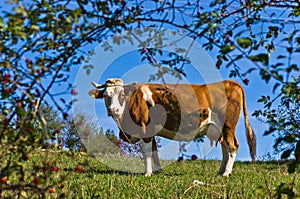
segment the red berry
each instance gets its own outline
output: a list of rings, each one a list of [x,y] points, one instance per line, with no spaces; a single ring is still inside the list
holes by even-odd
[[[49,192],[50,193],[55,193],[55,190],[54,189],[50,189]]]
[[[117,146],[120,147],[122,143],[121,140],[118,140],[116,143]]]
[[[14,90],[12,88],[8,88],[4,90],[4,92],[9,93],[13,93]]]
[[[77,171],[81,173],[83,170],[82,166],[80,165],[77,166]]]
[[[22,103],[20,102],[18,102],[17,105],[17,107],[21,108],[22,107]]]
[[[76,90],[73,88],[71,91],[72,96],[73,95],[77,95],[78,94]]]
[[[38,71],[38,76],[41,77],[43,76],[43,73],[40,71]]]
[[[6,125],[9,123],[9,119],[8,118],[4,118],[3,123],[4,121],[5,126]]]
[[[29,160],[30,159],[30,155],[28,154],[27,153],[24,157],[25,160]]]
[[[64,119],[67,119],[69,115],[66,113],[63,114]]]
[[[7,179],[4,177],[1,178],[1,183],[3,183],[3,184],[7,182]]]
[[[221,13],[221,17],[225,17],[227,15],[225,13]]]
[[[32,182],[36,185],[38,185],[40,181],[38,178],[35,178]]]
[[[53,171],[57,171],[58,169],[55,165],[53,168]]]
[[[11,75],[8,73],[3,76],[7,79],[10,79]]]
[[[142,50],[142,54],[146,53],[147,52],[147,48],[145,48]]]
[[[191,158],[191,160],[197,160],[199,158],[195,155],[192,155]]]
[[[56,133],[60,133],[60,129],[56,129]]]
[[[246,79],[243,80],[244,84],[248,85],[249,81],[250,80],[246,78]]]
[[[51,165],[51,162],[48,161],[44,163],[48,166]]]

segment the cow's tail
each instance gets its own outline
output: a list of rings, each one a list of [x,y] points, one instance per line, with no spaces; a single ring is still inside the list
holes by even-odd
[[[247,141],[250,149],[250,153],[252,160],[252,162],[255,162],[256,152],[256,137],[254,132],[251,126],[249,121],[247,109],[246,104],[246,98],[244,90],[242,88],[243,96],[243,110],[245,123],[246,131]]]

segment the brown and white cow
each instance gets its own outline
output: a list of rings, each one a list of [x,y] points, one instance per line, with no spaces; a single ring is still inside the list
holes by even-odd
[[[130,143],[134,143],[141,139],[145,166],[145,175],[149,177],[152,173],[152,158],[154,161],[154,170],[160,170],[160,165],[154,136],[159,136],[170,139],[180,141],[188,141],[192,140],[197,136],[205,135],[210,139],[211,144],[220,142],[222,147],[222,163],[219,171],[219,175],[227,176],[231,175],[234,162],[239,144],[236,136],[235,129],[240,116],[241,109],[243,109],[247,140],[250,150],[252,161],[255,161],[256,147],[256,140],[255,135],[250,125],[247,112],[245,94],[241,85],[233,81],[225,81],[209,84],[200,85],[196,84],[159,84],[137,83],[124,85],[122,80],[117,78],[110,78],[102,85],[92,82],[96,89],[89,91],[89,95],[94,98],[104,98],[108,114],[108,116],[112,116],[120,130],[120,137],[124,140]]]

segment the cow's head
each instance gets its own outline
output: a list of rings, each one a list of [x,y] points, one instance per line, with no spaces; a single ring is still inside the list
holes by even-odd
[[[103,85],[92,82],[92,84],[96,89],[89,91],[89,95],[94,98],[104,98],[108,114],[108,116],[112,116],[115,118],[121,118],[123,114],[125,107],[125,95],[124,91],[123,82],[121,79],[115,78],[111,78],[106,81]]]

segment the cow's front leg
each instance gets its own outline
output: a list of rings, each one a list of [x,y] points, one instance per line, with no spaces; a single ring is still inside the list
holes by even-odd
[[[142,149],[144,161],[145,169],[145,176],[151,176],[152,174],[152,140],[154,139],[150,138],[144,138],[140,141],[142,141]]]

